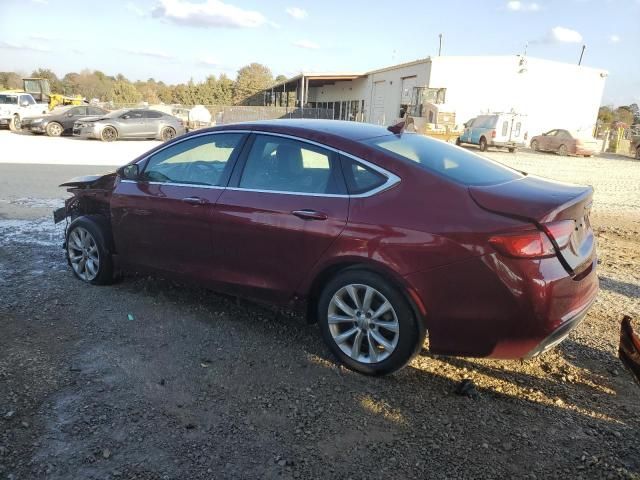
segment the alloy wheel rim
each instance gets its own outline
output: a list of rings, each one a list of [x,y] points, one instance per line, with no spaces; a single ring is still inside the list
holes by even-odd
[[[76,274],[84,281],[90,281],[96,278],[99,270],[100,262],[99,250],[96,241],[89,231],[82,227],[77,227],[71,233],[68,240],[67,251],[71,265]]]
[[[60,126],[56,124],[54,124],[50,126],[51,132],[54,136],[57,136],[61,134],[61,130],[62,130]]]
[[[332,297],[328,309],[328,326],[333,339],[342,352],[358,362],[365,363],[378,363],[388,358],[396,349],[399,337],[399,324],[397,315],[391,303],[382,293],[370,286],[362,284],[349,284],[339,289]]]
[[[110,128],[106,128],[103,132],[103,134],[105,138],[110,140],[114,139],[115,135],[114,131]]]
[[[20,118],[16,116],[14,120],[14,127],[17,129],[21,129],[21,120]]]
[[[165,129],[164,138],[166,140],[170,140],[174,138],[174,131],[171,129],[167,129],[166,131]]]

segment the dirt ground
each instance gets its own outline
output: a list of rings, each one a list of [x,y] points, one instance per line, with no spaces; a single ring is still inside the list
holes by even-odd
[[[321,341],[318,329],[297,315],[157,278],[129,276],[112,287],[92,287],[75,280],[66,265],[61,246],[63,230],[42,215],[59,204],[65,192],[56,193],[50,185],[64,172],[25,170],[34,182],[22,180],[20,165],[0,168],[0,280],[0,479],[53,479],[374,478],[640,478],[640,390],[617,358],[619,323],[624,313],[640,318],[640,162],[608,158],[570,158],[523,152],[514,155],[492,151],[489,156],[520,169],[561,180],[592,184],[597,188],[592,220],[599,241],[601,293],[583,324],[559,348],[524,363],[430,356],[426,349],[402,372],[383,378],[368,378],[338,367]],[[468,378],[477,386],[469,397],[455,394],[459,381]],[[25,182],[23,188],[11,190],[12,180]]]

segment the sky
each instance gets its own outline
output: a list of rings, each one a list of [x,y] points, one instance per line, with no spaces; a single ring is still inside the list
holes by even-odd
[[[157,79],[170,83],[202,80],[207,76],[225,74],[233,79],[240,67],[252,62],[266,64],[275,75],[293,76],[302,71],[309,72],[363,73],[370,70],[438,54],[438,34],[443,34],[443,55],[507,55],[523,53],[526,47],[529,56],[577,64],[582,46],[587,45],[582,64],[609,71],[603,103],[617,105],[640,102],[640,25],[640,0],[431,0],[396,2],[385,0],[268,0],[108,0],[0,0],[0,71],[18,71],[29,73],[37,67],[50,68],[59,75],[88,68],[100,70],[110,75],[121,73],[131,80]]]

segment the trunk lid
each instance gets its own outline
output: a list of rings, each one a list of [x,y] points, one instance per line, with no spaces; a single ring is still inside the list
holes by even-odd
[[[486,186],[470,186],[469,192],[474,201],[482,208],[495,213],[532,222],[541,230],[548,231],[544,224],[560,221],[574,221],[574,228],[566,245],[561,246],[552,238],[557,256],[570,274],[576,274],[591,264],[595,250],[595,241],[589,218],[592,202],[593,188],[589,186],[581,186],[553,181],[534,176],[526,176],[516,180],[496,185]]]

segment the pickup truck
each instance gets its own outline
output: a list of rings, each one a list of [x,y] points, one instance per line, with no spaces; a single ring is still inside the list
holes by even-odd
[[[45,104],[38,104],[31,94],[18,92],[0,92],[0,126],[7,126],[13,131],[21,129],[21,122],[23,118],[39,116],[48,112],[48,106]]]

